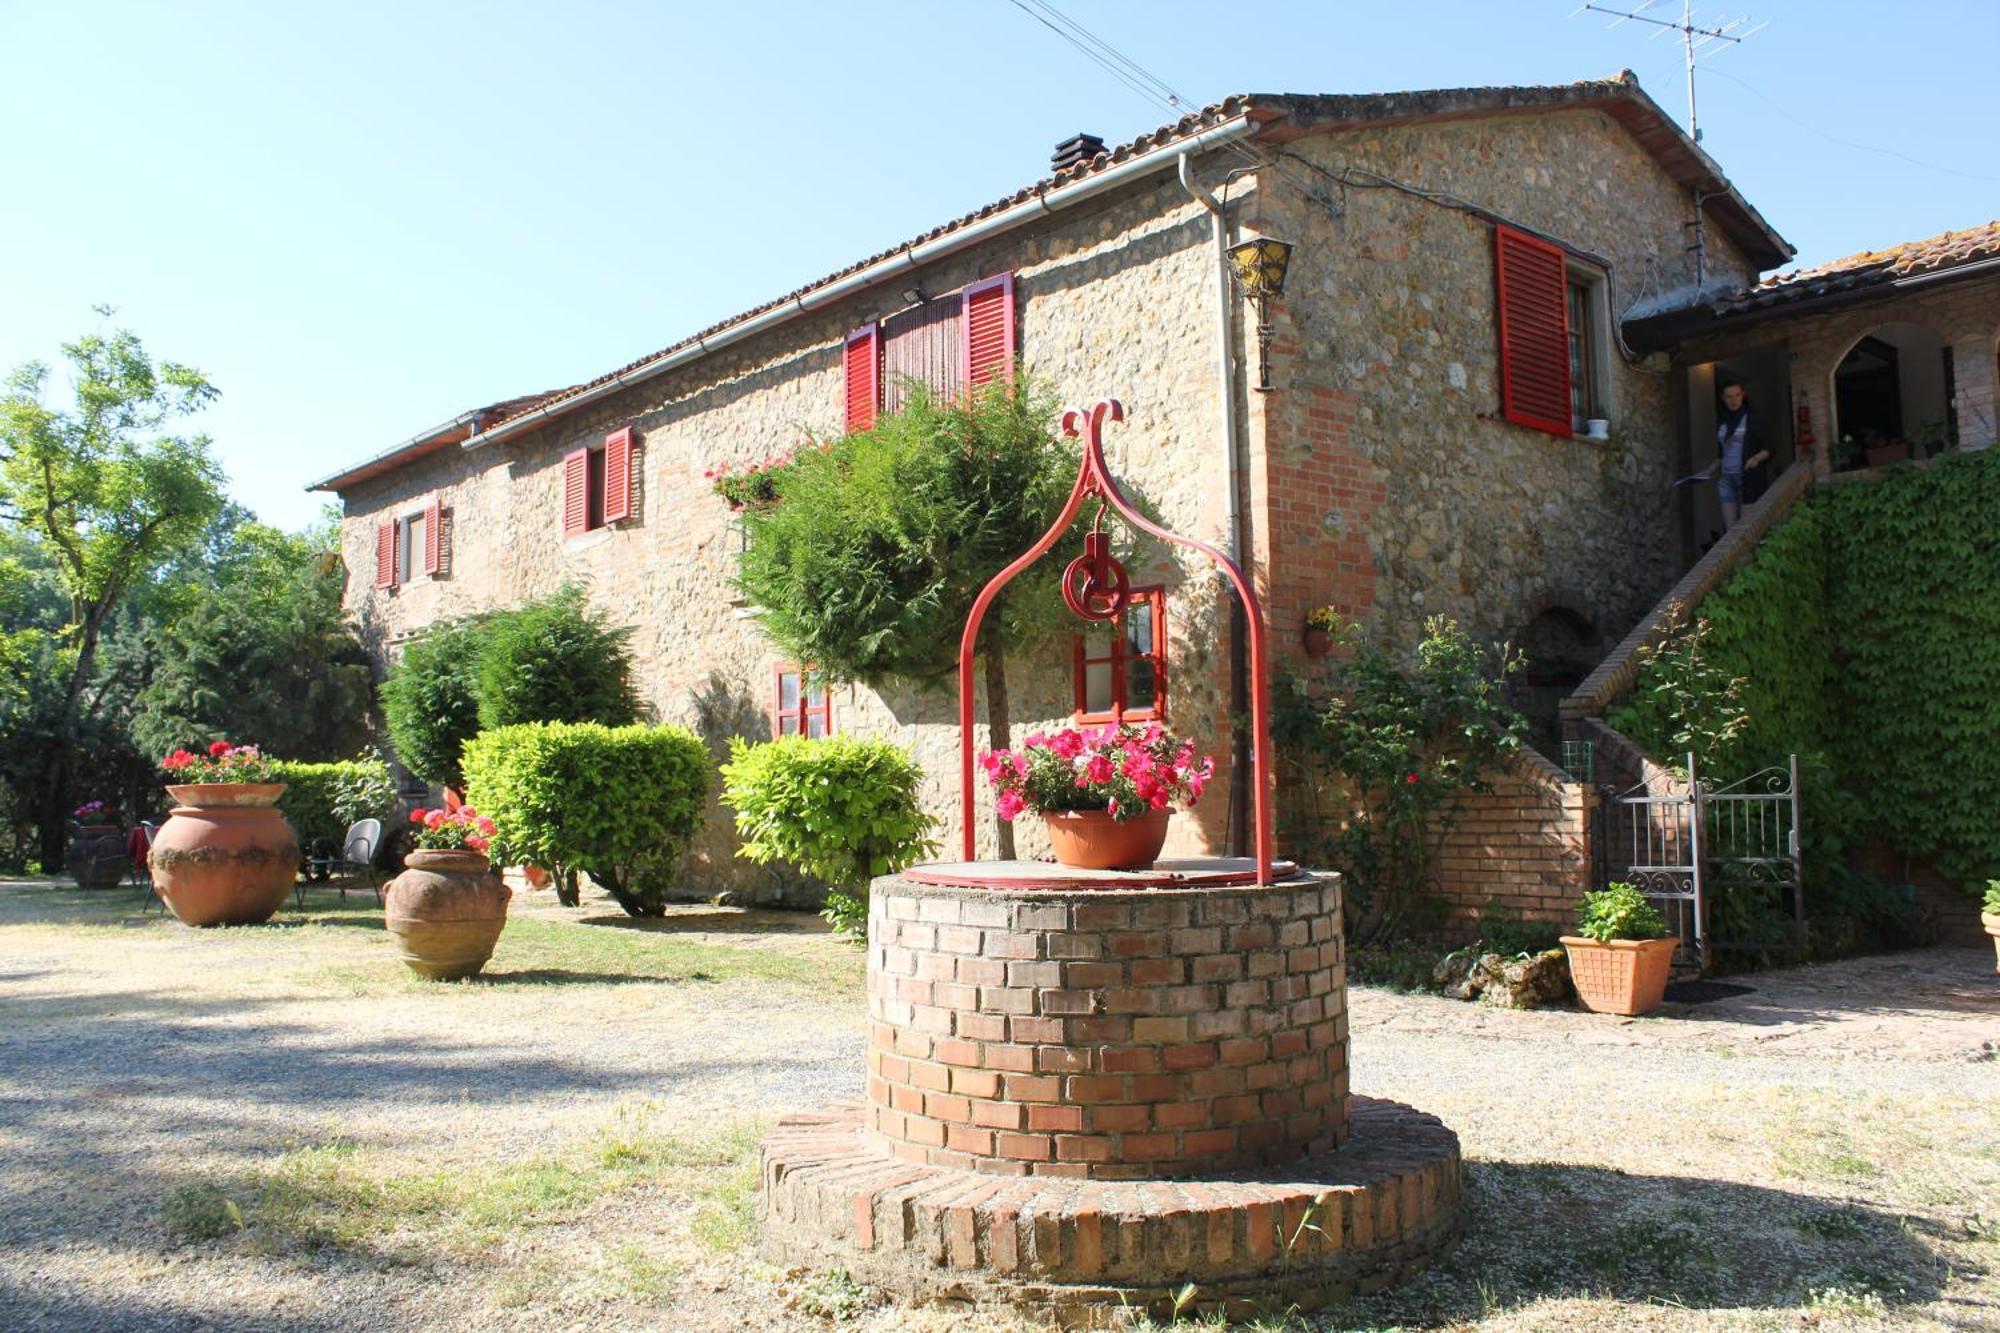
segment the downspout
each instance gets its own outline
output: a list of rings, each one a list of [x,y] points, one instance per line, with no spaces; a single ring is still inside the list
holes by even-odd
[[[1228,226],[1222,204],[1193,181],[1191,150],[1177,156],[1177,176],[1184,190],[1210,212],[1216,284],[1216,351],[1219,381],[1218,401],[1224,456],[1226,511],[1225,549],[1239,568],[1249,572],[1242,526],[1240,440],[1236,410],[1236,379],[1231,320],[1232,281],[1228,261]],[[1242,720],[1249,712],[1246,629],[1242,604],[1231,595],[1229,644],[1230,714],[1232,721],[1231,783],[1226,835],[1228,853],[1237,856],[1248,854],[1248,800],[1252,787],[1241,778],[1250,771],[1252,760],[1250,738]]]

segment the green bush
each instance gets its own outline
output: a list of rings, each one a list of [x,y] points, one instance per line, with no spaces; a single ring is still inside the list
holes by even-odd
[[[641,711],[631,682],[630,627],[614,628],[588,609],[582,587],[570,584],[551,597],[493,617],[486,625],[477,665],[477,718],[482,730],[534,722],[595,722],[616,728],[637,721]]]
[[[463,747],[479,730],[477,664],[487,631],[485,620],[472,619],[443,622],[404,647],[400,659],[390,670],[382,691],[382,703],[391,743],[401,763],[425,782],[452,787],[462,786],[461,756]]]
[[[2000,915],[2000,879],[1988,880],[1982,903],[1982,912],[1989,914]]]
[[[396,787],[387,764],[379,754],[370,751],[352,760],[326,763],[274,760],[272,780],[288,784],[278,804],[291,824],[302,848],[323,838],[338,847],[349,825],[366,817],[383,820],[385,832],[392,829],[397,806]]]
[[[1633,884],[1613,881],[1605,890],[1585,893],[1578,912],[1578,934],[1601,943],[1616,940],[1650,940],[1666,936],[1668,932],[1662,916]]]
[[[554,873],[562,902],[577,904],[576,876],[584,873],[607,890],[630,916],[660,916],[682,851],[701,825],[708,791],[709,754],[699,739],[682,728],[539,722],[498,728],[481,733],[464,748],[467,802],[495,820],[505,861],[544,866]]]
[[[1898,470],[1875,480],[1822,487],[1759,545],[1757,554],[1698,608],[1708,628],[1701,652],[1714,674],[1739,681],[1745,725],[1697,750],[1698,762],[1710,782],[1726,783],[1800,753],[1809,916],[1820,911],[1814,893],[1834,887],[1831,870],[1854,840],[1869,831],[1970,886],[2000,871],[2000,823],[1991,816],[2000,799],[2000,525],[2000,450],[1946,456],[1931,468]],[[1687,747],[1680,740],[1709,734],[1691,699],[1676,700],[1671,654],[1645,664],[1629,704],[1609,721],[1664,759]]]
[[[889,742],[840,736],[822,739],[789,737],[757,745],[732,738],[730,761],[723,766],[724,802],[735,810],[736,827],[744,842],[737,854],[760,864],[781,860],[830,885],[826,918],[843,932],[857,936],[865,932],[865,893],[871,877],[898,872],[936,848],[928,833],[933,821],[919,808],[917,792],[922,773],[906,750]]]

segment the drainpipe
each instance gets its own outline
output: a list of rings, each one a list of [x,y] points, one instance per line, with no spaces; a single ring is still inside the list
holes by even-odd
[[[1222,205],[1192,179],[1192,151],[1182,151],[1177,158],[1178,180],[1186,192],[1210,212],[1216,283],[1216,351],[1219,379],[1218,401],[1224,454],[1226,525],[1224,549],[1239,567],[1249,573],[1243,531],[1240,489],[1241,445],[1236,412],[1236,376],[1231,323],[1232,282],[1228,262],[1228,226]],[[1249,734],[1242,720],[1250,711],[1245,610],[1233,595],[1229,597],[1230,615],[1229,649],[1230,713],[1232,720],[1231,790],[1227,824],[1227,849],[1232,856],[1248,854],[1248,801],[1252,785],[1240,779],[1250,771],[1252,758]]]

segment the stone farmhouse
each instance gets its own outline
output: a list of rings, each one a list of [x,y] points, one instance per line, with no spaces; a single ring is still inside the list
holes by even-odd
[[[1699,556],[1703,537],[1670,482],[1692,465],[1690,378],[1661,347],[1634,346],[1620,325],[1629,309],[1681,309],[1689,291],[1749,290],[1793,251],[1628,73],[1602,82],[1367,95],[1237,95],[1108,152],[1074,140],[1054,174],[976,211],[588,382],[467,412],[315,484],[341,497],[350,606],[382,665],[438,619],[517,604],[575,579],[610,616],[633,626],[639,686],[657,716],[709,736],[836,732],[886,736],[912,747],[934,784],[924,794],[948,846],[955,838],[956,711],[950,692],[817,686],[799,663],[781,660],[729,587],[741,533],[706,474],[790,451],[804,438],[866,425],[916,379],[948,392],[1027,366],[1072,402],[1120,397],[1128,415],[1106,438],[1114,469],[1176,529],[1237,552],[1262,593],[1281,671],[1303,663],[1303,617],[1324,603],[1409,643],[1432,614],[1529,649],[1531,706],[1552,749],[1556,704]],[[1015,727],[1107,716],[1162,717],[1225,757],[1244,688],[1241,644],[1212,570],[1140,549],[1127,562],[1143,592],[1114,635],[1007,667]],[[1506,798],[1523,812],[1472,827],[1490,854],[1459,860],[1467,898],[1506,887],[1524,911],[1553,914],[1580,879],[1583,789],[1532,755]],[[1255,308],[1232,287],[1225,249],[1255,236],[1293,245],[1283,297],[1268,302],[1265,349]],[[727,815],[718,809],[685,874],[691,888],[787,889],[732,858]],[[1168,850],[1218,851],[1242,845],[1242,789],[1220,779]]]

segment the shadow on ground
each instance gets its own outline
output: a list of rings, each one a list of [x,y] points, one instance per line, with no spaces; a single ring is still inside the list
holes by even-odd
[[[1814,1303],[1884,1310],[1934,1301],[1942,1292],[1942,1263],[1928,1222],[1889,1211],[1758,1186],[1681,1176],[1638,1176],[1606,1168],[1549,1163],[1476,1162],[1467,1164],[1468,1207],[1463,1238],[1429,1273],[1408,1286],[1351,1305],[1344,1313],[1365,1323],[1459,1324],[1549,1300],[1592,1298],[1694,1309],[1786,1309]]]
[[[734,933],[764,935],[779,934],[828,934],[831,930],[820,917],[810,913],[761,910],[721,910],[711,911],[673,912],[658,918],[635,918],[621,915],[603,914],[579,918],[580,924],[657,933]]]

